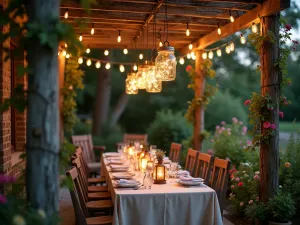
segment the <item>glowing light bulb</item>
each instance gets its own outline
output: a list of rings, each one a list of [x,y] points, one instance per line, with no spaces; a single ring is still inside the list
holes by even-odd
[[[66,42],[65,44],[65,48],[69,47],[68,46]]]
[[[89,54],[90,52],[90,50],[89,46],[86,50],[86,53]]]
[[[133,69],[135,71],[137,71],[138,68],[136,64],[134,64]]]
[[[205,59],[207,59],[207,52],[203,52],[202,54],[202,58]]]
[[[120,72],[124,72],[125,70],[125,69],[124,65],[120,65],[119,68]]]
[[[101,65],[100,61],[97,61],[95,65],[95,66],[98,70],[101,66]]]
[[[193,48],[193,44],[189,44],[189,49],[192,50]]]
[[[189,23],[187,23],[186,34],[186,36],[190,36],[189,25]]]
[[[79,38],[79,41],[82,41],[83,39],[82,33]]]
[[[142,60],[143,58],[143,54],[141,54],[143,53],[139,54],[139,59],[141,59]]]
[[[211,59],[213,58],[213,52],[211,50],[208,54],[208,58]]]
[[[67,59],[70,58],[70,54],[67,53],[66,56]]]
[[[161,46],[162,48],[163,44],[160,40],[159,45],[160,48]]]
[[[94,27],[94,23],[92,23],[91,33],[90,31],[91,35],[94,35],[95,32]]]
[[[254,23],[252,25],[252,31],[253,33],[257,33],[258,31],[257,25]]]
[[[64,18],[67,19],[68,17],[68,9],[66,9],[66,11],[64,15]]]
[[[118,42],[120,43],[121,41],[121,36],[118,36],[117,41]]]
[[[246,43],[246,39],[243,35],[242,33],[240,36],[240,40],[241,44],[245,44]]]
[[[230,51],[234,51],[235,47],[234,43],[232,41],[230,44]]]
[[[64,49],[62,52],[63,56],[66,56],[67,53]]]
[[[191,54],[189,52],[187,55],[187,59],[190,59],[191,58]]]
[[[78,63],[81,64],[83,63],[83,58],[81,57],[78,58]]]
[[[228,44],[225,49],[226,53],[229,54],[230,54],[231,50],[230,51],[230,46]]]
[[[191,56],[192,58],[195,57],[195,53],[193,52],[191,52]]]
[[[60,54],[60,50],[58,53],[58,57]]]
[[[216,52],[218,57],[221,57],[222,53],[221,49],[218,49]]]
[[[106,63],[105,67],[107,70],[110,69],[111,66],[110,63]]]
[[[192,60],[196,60],[196,55],[193,55],[191,56]]]
[[[91,59],[88,59],[86,62],[87,67],[88,66],[91,66],[92,62]]]
[[[218,23],[218,30],[217,31],[220,36],[221,34],[221,29]]]
[[[109,55],[109,51],[107,50],[105,50],[104,53],[105,56],[108,56]]]
[[[126,48],[124,48],[123,52],[125,55],[128,54],[128,49]]]
[[[234,18],[231,14],[230,19],[231,20],[229,21],[234,22]]]
[[[184,63],[185,62],[183,57],[180,57],[180,58],[179,62],[182,66]]]

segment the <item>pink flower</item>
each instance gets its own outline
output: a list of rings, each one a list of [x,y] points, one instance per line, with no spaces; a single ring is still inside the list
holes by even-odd
[[[284,114],[281,110],[279,113],[279,117],[282,118],[284,118]]]
[[[249,204],[253,204],[253,200],[251,200],[247,203]]]
[[[252,145],[252,141],[248,140],[247,143],[248,146],[251,146]]]
[[[275,128],[276,130],[276,125],[274,124],[272,124],[271,123],[270,128],[274,130]]]
[[[259,201],[259,197],[256,197],[256,201]]]
[[[273,107],[266,108],[269,110],[272,111],[273,109]]]
[[[216,128],[216,130],[219,130],[220,128],[221,127],[217,125]]]
[[[245,184],[243,182],[239,182],[238,185],[238,187],[241,187]]]
[[[7,183],[11,183],[15,182],[16,179],[12,176],[8,176],[3,174],[0,174],[0,184]]]
[[[246,133],[247,131],[247,127],[245,126],[243,126],[243,132]]]
[[[7,200],[6,196],[5,196],[1,194],[0,195],[0,204],[4,204],[8,201]]]
[[[221,131],[225,131],[225,128],[223,127],[221,127]]]
[[[240,180],[240,178],[238,177],[235,179],[238,183]]]
[[[213,153],[214,153],[212,149],[208,149],[207,153],[211,155],[213,155]]]
[[[254,175],[253,179],[254,177],[254,180],[259,180],[259,176],[258,175]]]
[[[231,128],[227,128],[227,131],[230,132],[231,130]]]
[[[186,68],[186,72],[190,72],[192,70],[192,66],[190,65],[189,64]]]
[[[240,123],[238,124],[243,125],[243,122],[241,121],[238,122]]]
[[[233,185],[231,185],[231,189],[234,189],[236,187]]]
[[[251,100],[249,99],[245,101],[244,104],[246,106],[250,104],[251,102]]]
[[[286,31],[290,31],[292,28],[293,27],[289,24],[286,24],[285,27]]]
[[[268,129],[270,126],[271,125],[270,122],[267,121],[263,123],[263,127],[266,129]]]
[[[225,121],[221,121],[221,125],[226,125],[226,122]]]
[[[238,123],[238,119],[234,117],[232,119],[233,123]]]

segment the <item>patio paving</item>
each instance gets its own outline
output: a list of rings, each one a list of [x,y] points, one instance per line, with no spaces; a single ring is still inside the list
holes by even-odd
[[[68,189],[66,188],[60,190],[60,215],[62,222],[61,220],[61,225],[75,225],[75,216],[72,203],[70,194]],[[223,220],[223,225],[235,225],[229,221],[225,218]],[[224,213],[226,214],[226,210]]]

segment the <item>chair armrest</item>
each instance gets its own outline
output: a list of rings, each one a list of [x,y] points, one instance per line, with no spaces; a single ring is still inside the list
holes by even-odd
[[[106,146],[95,146],[93,147],[95,151],[96,150],[97,150],[101,152],[102,150],[102,152],[106,150]]]

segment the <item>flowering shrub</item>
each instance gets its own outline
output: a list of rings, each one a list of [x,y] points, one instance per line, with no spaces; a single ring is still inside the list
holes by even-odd
[[[240,163],[252,163],[257,162],[257,153],[253,152],[254,153],[245,151],[246,147],[252,143],[248,139],[247,134],[248,130],[247,126],[243,125],[243,122],[238,120],[237,118],[233,117],[232,120],[232,124],[227,125],[223,120],[220,125],[216,126],[215,133],[211,141],[213,144],[213,150],[209,150],[213,152],[215,156],[221,158],[229,158],[231,161],[234,167],[239,167]]]

